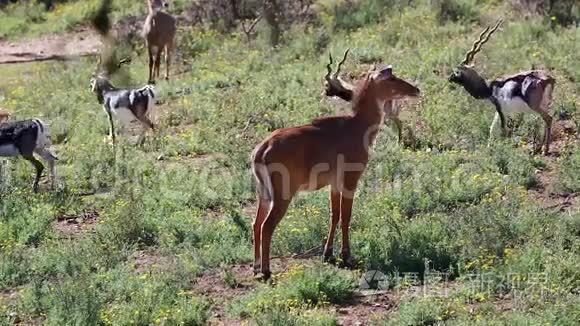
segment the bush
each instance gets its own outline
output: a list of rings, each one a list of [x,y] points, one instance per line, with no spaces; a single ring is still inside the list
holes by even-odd
[[[297,309],[320,307],[333,303],[343,303],[351,298],[356,285],[354,279],[350,273],[331,267],[323,265],[318,265],[306,267],[299,264],[276,278],[276,286],[272,288],[265,286],[234,304],[231,309],[234,314],[241,317],[251,317],[257,319],[265,318],[270,319],[289,318],[287,313]]]
[[[578,24],[580,21],[580,6],[577,1],[573,0],[515,0],[511,2],[514,3],[518,9],[521,8],[529,12],[546,16],[553,24],[564,25],[564,26]]]
[[[440,0],[432,2],[434,7],[441,22],[450,21],[456,22],[471,23],[477,21],[479,18],[479,12],[477,8],[478,4],[478,0]]]
[[[445,321],[453,316],[454,310],[450,307],[446,307],[444,303],[442,304],[440,300],[426,299],[418,299],[418,300],[410,302],[402,306],[394,316],[385,321],[384,325],[434,325]]]

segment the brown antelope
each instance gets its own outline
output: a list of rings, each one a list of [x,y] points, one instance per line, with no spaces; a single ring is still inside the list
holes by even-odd
[[[143,36],[145,39],[149,57],[149,83],[153,84],[156,77],[159,77],[159,71],[161,59],[161,55],[165,53],[165,62],[166,68],[165,79],[169,79],[169,69],[171,58],[171,53],[177,28],[176,25],[176,19],[171,15],[162,10],[168,6],[167,1],[159,0],[147,0],[148,10],[148,14],[143,27]]]
[[[376,136],[383,118],[384,102],[408,96],[417,97],[420,93],[419,89],[394,75],[391,66],[379,71],[370,71],[354,86],[352,94],[352,115],[320,118],[307,125],[276,130],[255,148],[252,154],[252,170],[257,183],[258,201],[258,209],[253,225],[254,251],[254,274],[261,273],[264,280],[271,276],[269,257],[273,231],[285,214],[294,195],[299,191],[313,191],[330,185],[331,220],[329,232],[324,251],[324,258],[327,262],[333,258],[333,242],[337,223],[341,221],[342,237],[341,259],[346,267],[351,264],[349,240],[349,228],[354,197],[359,179],[364,171],[369,159],[369,150]]]
[[[499,20],[494,27],[488,26],[479,36],[463,60],[449,77],[449,81],[463,86],[466,91],[473,97],[477,99],[489,99],[495,107],[496,113],[490,128],[490,142],[493,137],[494,128],[500,120],[503,136],[507,134],[504,114],[535,112],[541,116],[545,123],[543,144],[545,144],[544,154],[548,154],[551,140],[551,131],[552,119],[549,110],[555,79],[545,71],[539,70],[524,71],[513,75],[495,79],[488,84],[474,69],[472,64],[475,56],[490,37],[502,24],[502,20]]]
[[[9,112],[2,109],[0,109],[0,123],[2,123],[9,120],[10,116],[10,114]]]
[[[332,54],[329,54],[329,63],[327,66],[327,73],[325,76],[325,95],[329,97],[338,97],[348,102],[352,101],[355,86],[342,79],[339,75],[342,65],[345,61],[348,54],[348,49],[339,63],[336,70],[333,75],[331,66],[333,62]],[[399,144],[402,140],[402,123],[399,117],[401,107],[393,99],[392,101],[386,101],[383,110],[385,123],[389,120],[393,121],[397,127]]]

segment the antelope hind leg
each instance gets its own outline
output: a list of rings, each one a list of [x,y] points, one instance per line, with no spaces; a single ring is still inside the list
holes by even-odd
[[[334,264],[336,260],[333,254],[333,246],[335,234],[338,223],[340,219],[340,211],[341,199],[340,192],[332,186],[330,193],[331,218],[329,227],[329,231],[323,254],[323,262]]]

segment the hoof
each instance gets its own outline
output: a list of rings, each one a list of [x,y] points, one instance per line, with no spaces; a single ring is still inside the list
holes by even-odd
[[[148,84],[153,85],[157,84],[156,83],[154,80],[150,80],[149,79]]]
[[[257,273],[254,277],[255,280],[263,282],[267,282],[271,277],[271,273],[272,272],[269,271],[265,272]]]
[[[341,260],[338,266],[339,266],[339,268],[349,269],[353,269],[356,268],[356,264],[352,258],[353,257],[348,256],[344,256],[340,258],[342,259]]]
[[[543,154],[545,156],[549,156],[550,154],[550,150],[548,149],[544,149]]]
[[[254,265],[253,268],[253,276],[255,277],[259,275],[261,273],[260,270],[261,269],[260,266],[258,266]]]
[[[106,136],[105,138],[104,136],[103,142],[106,144],[110,145],[114,145],[114,141],[112,137],[110,136]]]
[[[323,263],[325,263],[335,265],[336,263],[336,259],[334,255],[330,254],[331,255],[323,255],[322,259]]]

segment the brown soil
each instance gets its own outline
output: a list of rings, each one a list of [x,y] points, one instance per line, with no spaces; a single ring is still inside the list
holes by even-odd
[[[208,298],[212,303],[212,313],[209,323],[211,325],[240,325],[248,321],[238,320],[228,314],[228,306],[236,300],[250,293],[263,284],[254,278],[252,264],[243,264],[231,265],[226,268],[212,270],[195,279],[191,292]],[[344,304],[331,306],[326,309],[335,311],[340,325],[370,325],[375,320],[382,317],[398,305],[395,296],[391,293],[383,291],[366,293],[357,292],[351,301]],[[310,265],[316,258],[309,259],[295,258],[273,258],[271,262],[274,273],[286,271],[297,265]],[[231,277],[226,284],[227,274]]]
[[[0,40],[0,64],[20,63],[33,61],[56,60],[66,60],[75,57],[96,54],[100,50],[101,42],[98,35],[90,30],[81,30],[81,31],[63,34],[48,35],[33,39],[14,41]]]
[[[133,268],[134,272],[138,274],[143,274],[162,273],[167,271],[171,269],[175,264],[175,257],[161,255],[154,251],[142,250],[138,250],[132,254],[129,258],[129,263]]]
[[[58,217],[55,223],[55,228],[62,236],[71,238],[75,238],[79,237],[87,232],[91,232],[95,227],[99,217],[98,211],[92,210],[86,210],[78,214],[66,215],[62,215]]]

